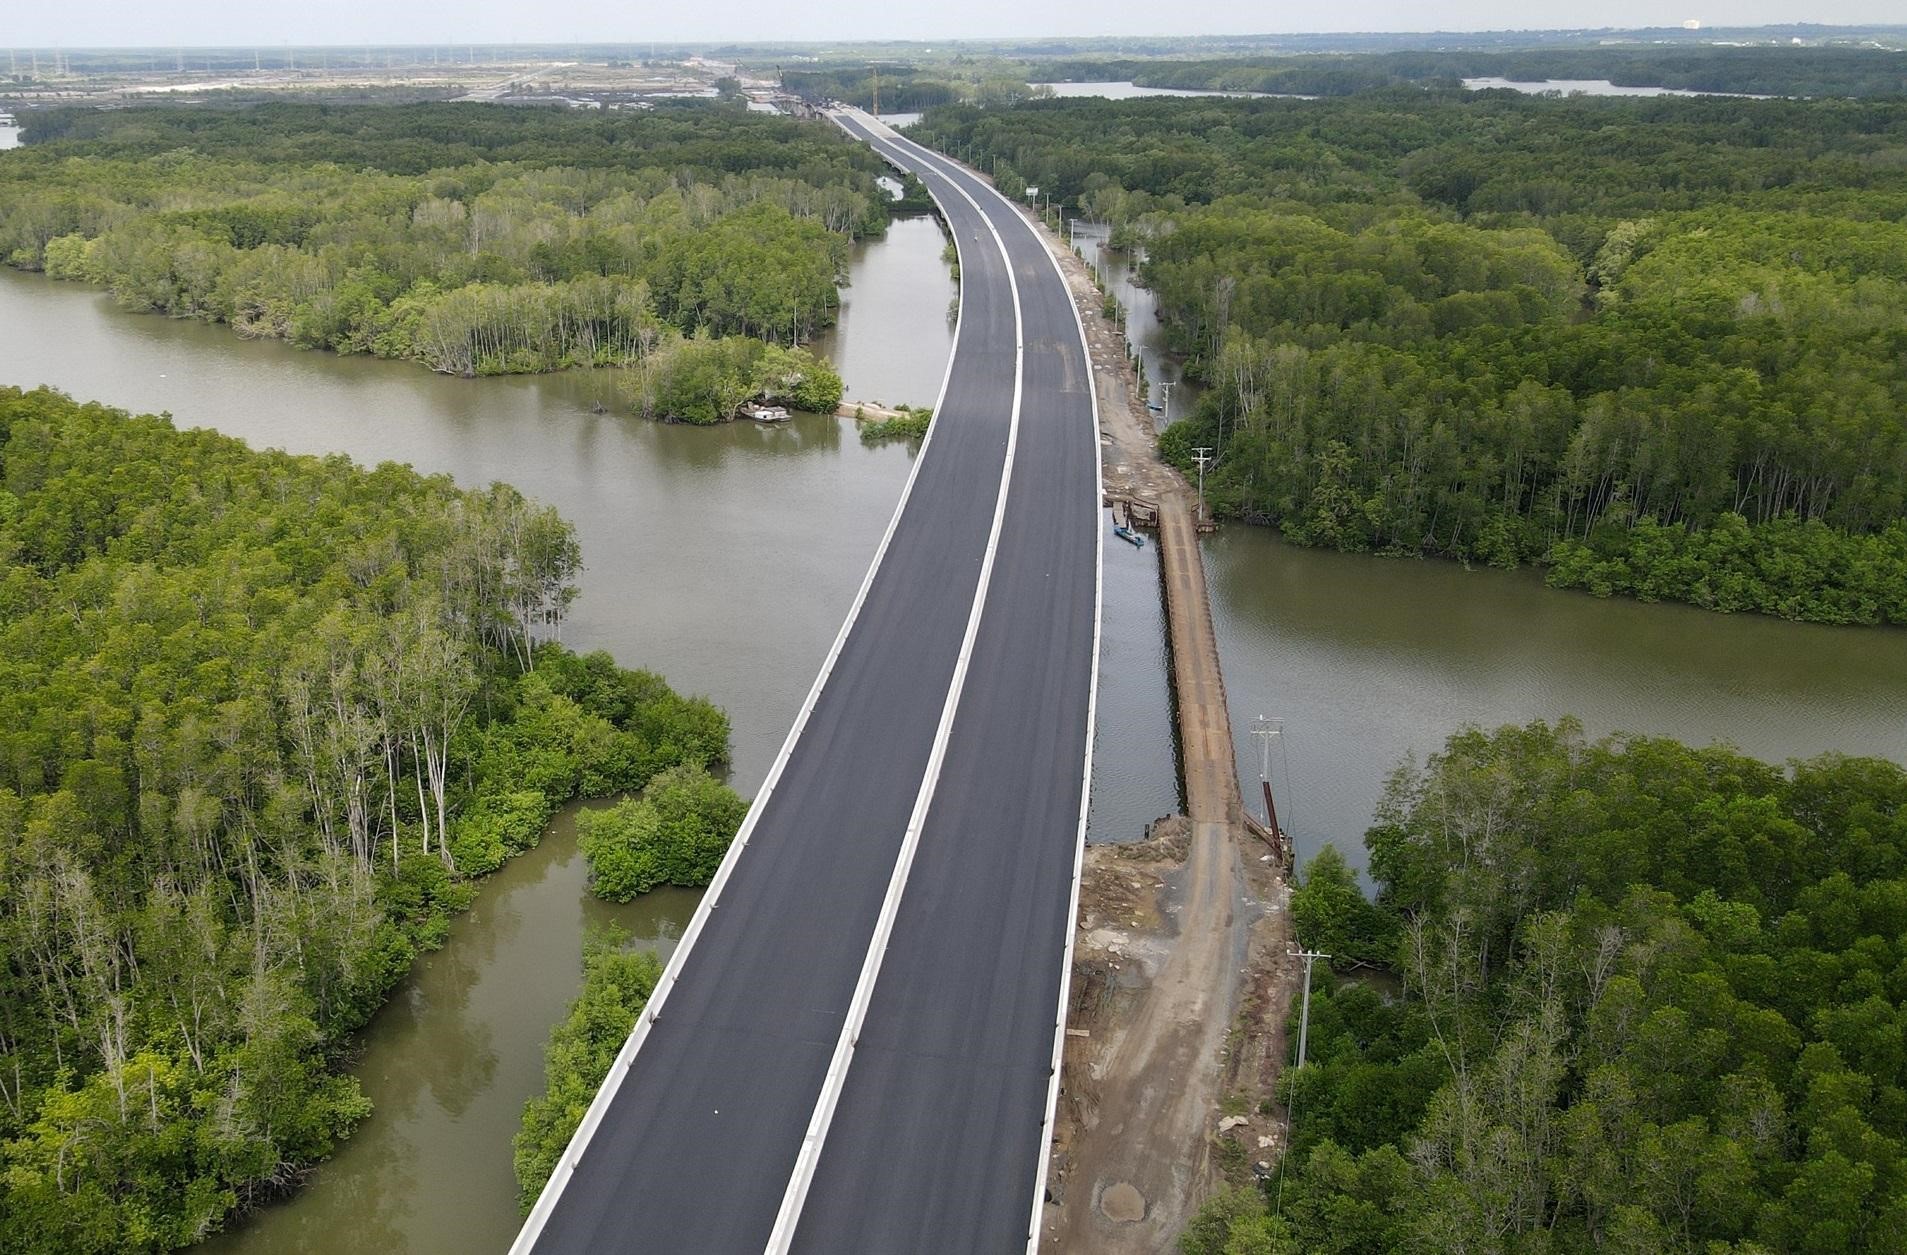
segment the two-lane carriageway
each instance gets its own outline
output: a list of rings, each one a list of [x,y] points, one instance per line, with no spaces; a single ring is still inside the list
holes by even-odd
[[[1072,303],[1052,257],[1019,212],[973,174],[854,113],[839,122],[928,185],[960,252],[961,302],[956,342],[932,426],[874,562],[784,747],[660,983],[518,1239],[516,1252],[987,1251],[1026,1249],[1035,1243],[1054,1102],[1089,769],[1097,644],[1100,529],[1097,434],[1088,354]]]

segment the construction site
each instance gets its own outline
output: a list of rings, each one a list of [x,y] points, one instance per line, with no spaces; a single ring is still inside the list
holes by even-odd
[[[1142,841],[1090,846],[1085,859],[1058,1127],[1054,1133],[1044,1248],[1138,1254],[1170,1249],[1198,1204],[1217,1186],[1266,1174],[1282,1149],[1283,1115],[1274,1093],[1285,1056],[1285,1020],[1300,978],[1287,907],[1292,853],[1268,786],[1261,786],[1264,820],[1250,812],[1240,789],[1228,706],[1198,536],[1212,528],[1195,487],[1162,459],[1122,331],[1105,317],[1091,270],[1050,230],[1045,241],[1060,263],[1087,333],[1098,396],[1103,481],[1115,525],[1152,534],[1158,546],[1185,811],[1155,820]]]

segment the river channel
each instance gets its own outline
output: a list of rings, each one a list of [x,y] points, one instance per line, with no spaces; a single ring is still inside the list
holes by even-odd
[[[343,452],[362,462],[403,461],[474,486],[502,478],[561,508],[577,527],[586,565],[565,641],[662,672],[678,689],[706,694],[730,712],[734,729],[732,782],[746,794],[758,787],[864,574],[913,460],[904,443],[864,447],[850,421],[805,415],[780,428],[669,426],[593,411],[615,403],[611,378],[592,374],[470,381],[441,378],[408,364],[348,359],[240,339],[225,328],[119,311],[102,293],[0,270],[0,384],[50,384],[72,393],[299,452]],[[588,896],[567,811],[538,846],[491,878],[442,951],[425,957],[364,1032],[358,1074],[376,1112],[289,1202],[268,1208],[205,1245],[220,1255],[502,1251],[518,1225],[509,1145],[525,1100],[541,1087],[542,1044],[579,988],[582,933],[595,920],[614,920],[663,954],[686,923],[698,896],[681,890],[613,908]],[[856,249],[837,350],[846,361],[870,361],[875,385],[898,399],[934,401],[952,340],[944,309],[953,291],[935,222],[917,218]],[[920,319],[909,290],[925,290],[934,307]]]
[[[246,342],[223,328],[121,311],[101,292],[0,269],[0,384],[40,385],[236,435],[258,446],[406,462],[474,486],[502,478],[559,507],[576,524],[586,563],[565,641],[662,672],[678,689],[706,694],[729,711],[734,727],[733,783],[746,794],[758,787],[864,574],[913,460],[906,444],[862,445],[851,421],[804,415],[779,428],[667,426],[594,411],[615,405],[611,378],[589,374],[468,381],[438,377],[410,365],[297,351],[276,342]],[[566,812],[535,850],[491,878],[442,951],[426,957],[364,1033],[358,1074],[377,1111],[289,1202],[266,1210],[206,1245],[219,1254],[500,1251],[517,1225],[509,1149],[523,1102],[541,1086],[541,1045],[578,987],[582,932],[595,919],[614,919],[663,953],[694,908],[694,893],[655,894],[622,909],[589,898]],[[842,366],[852,397],[933,404],[945,375],[957,290],[941,257],[945,237],[933,219],[913,218],[855,250],[839,323],[818,345]],[[1177,805],[1155,569],[1150,554],[1129,553],[1109,564],[1104,653],[1118,667],[1101,701],[1102,725],[1117,728],[1094,781],[1094,837],[1125,840]]]
[[[1649,86],[1633,86],[1617,85],[1609,80],[1558,80],[1520,81],[1497,77],[1464,78],[1461,83],[1466,90],[1477,91],[1496,89],[1507,89],[1527,94],[1581,95],[1611,97],[1690,97],[1713,96],[1763,100],[1779,98],[1774,96],[1735,92],[1705,91]]]
[[[1467,570],[1452,561],[1377,558],[1294,547],[1262,528],[1233,525],[1206,539],[1204,549],[1241,776],[1253,801],[1264,756],[1249,731],[1258,715],[1283,720],[1270,767],[1282,823],[1296,834],[1301,857],[1331,840],[1355,867],[1364,865],[1362,838],[1389,771],[1408,753],[1420,761],[1463,724],[1494,726],[1575,715],[1592,737],[1622,732],[1668,736],[1696,745],[1725,742],[1773,763],[1835,751],[1907,761],[1907,631],[1795,624],[1762,616],[1726,616],[1679,605],[1651,605],[1547,588],[1535,571]]]
[[[100,292],[0,271],[0,384],[41,385],[295,451],[401,461],[475,485],[506,478],[575,521],[587,566],[566,641],[648,667],[726,707],[735,726],[733,783],[746,794],[758,786],[865,571],[912,461],[904,445],[864,446],[846,421],[806,415],[783,427],[678,428],[593,411],[614,401],[608,376],[587,374],[473,381],[439,378],[411,365],[346,358],[241,340],[224,328],[121,312]],[[1249,721],[1260,712],[1285,720],[1274,772],[1305,853],[1330,838],[1361,862],[1360,836],[1385,776],[1403,752],[1432,752],[1455,726],[1579,713],[1595,733],[1624,729],[1730,742],[1774,760],[1835,748],[1907,758],[1907,633],[1812,628],[1548,591],[1533,575],[1295,550],[1260,530],[1233,526],[1207,541],[1215,613],[1246,779],[1258,774]],[[216,1241],[219,1254],[499,1251],[516,1226],[508,1144],[524,1099],[540,1084],[540,1045],[576,989],[582,930],[592,918],[619,918],[649,945],[665,949],[694,904],[686,893],[611,910],[586,897],[571,835],[560,822],[540,848],[499,873],[366,1032],[360,1073],[379,1110],[297,1196]],[[1177,804],[1155,552],[1108,541],[1091,835],[1126,840]],[[952,333],[939,227],[919,218],[856,250],[841,326],[823,345],[841,360],[851,396],[931,404],[941,384]]]
[[[1876,755],[1907,763],[1907,632],[1791,624],[1759,616],[1721,616],[1678,605],[1652,606],[1548,589],[1534,571],[1467,570],[1454,563],[1380,559],[1290,547],[1267,529],[1234,525],[1205,540],[1204,547],[1241,776],[1255,810],[1267,747],[1280,821],[1295,834],[1301,856],[1334,842],[1355,867],[1365,864],[1362,840],[1390,769],[1409,754],[1421,761],[1463,723],[1490,726],[1575,715],[1592,737],[1621,732],[1670,736],[1696,745],[1723,741],[1775,762],[1833,751]],[[1127,345],[1144,363],[1156,422],[1188,415],[1201,390],[1169,351],[1155,296],[1138,279],[1139,254],[1108,249],[1105,224],[1070,222],[1070,239],[1125,312]],[[1250,735],[1258,716],[1282,721],[1283,729],[1269,744]],[[1108,551],[1108,589],[1128,553]]]
[[[573,805],[560,812],[540,846],[518,857],[485,882],[476,904],[454,924],[452,940],[441,951],[422,957],[365,1035],[366,1052],[356,1072],[375,1112],[291,1201],[259,1212],[197,1248],[216,1255],[340,1255],[344,1252],[495,1252],[505,1249],[519,1224],[510,1146],[525,1099],[542,1088],[542,1049],[550,1027],[564,1018],[579,986],[582,940],[590,927],[615,925],[666,962],[700,895],[680,888],[653,891],[624,906],[601,902],[587,890],[585,861],[575,845]]]

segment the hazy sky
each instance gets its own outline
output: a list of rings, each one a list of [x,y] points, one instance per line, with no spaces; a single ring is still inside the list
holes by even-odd
[[[1339,0],[1330,4],[1224,0],[1111,0],[1029,3],[1025,0],[962,0],[929,4],[868,0],[800,4],[787,0],[376,0],[306,0],[296,3],[260,3],[256,0],[15,0],[5,21],[5,41],[18,46],[234,45],[555,41],[683,41],[881,38],[936,39],[963,37],[1107,34],[1209,34],[1318,31],[1455,30],[1667,26],[1695,17],[1708,25],[1748,25],[1802,21],[1835,24],[1907,23],[1903,0],[1463,0]]]

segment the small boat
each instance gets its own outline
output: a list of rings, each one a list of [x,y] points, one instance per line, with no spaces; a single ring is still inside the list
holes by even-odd
[[[1157,413],[1164,413],[1164,405],[1153,403],[1148,403],[1147,407],[1150,412]]]
[[[1136,547],[1143,548],[1145,544],[1145,538],[1131,528],[1123,525],[1116,525],[1114,529],[1115,536],[1130,543]]]

